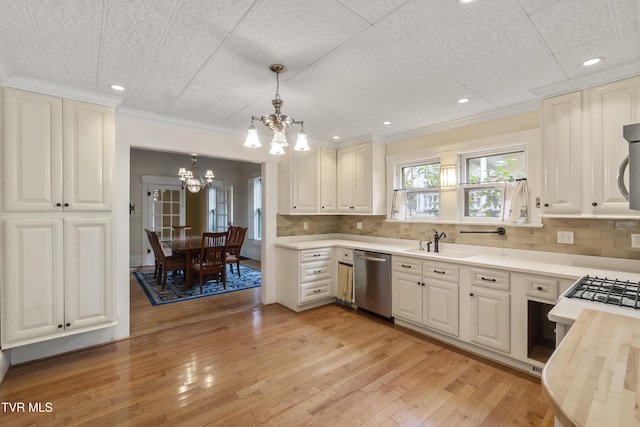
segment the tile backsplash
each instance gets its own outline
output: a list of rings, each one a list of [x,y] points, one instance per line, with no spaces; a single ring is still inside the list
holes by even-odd
[[[505,226],[506,234],[502,236],[495,234],[464,234],[459,231],[478,231],[495,230],[497,226],[489,225],[442,224],[432,224],[387,222],[385,216],[308,215],[278,215],[278,237],[338,233],[412,240],[418,241],[421,237],[425,242],[433,239],[433,228],[446,233],[447,237],[441,240],[442,244],[450,243],[575,254],[639,260],[640,256],[640,249],[631,248],[631,234],[640,234],[640,218],[618,219],[573,219],[547,218],[543,219],[544,227]],[[557,244],[557,231],[573,231],[574,244]],[[362,229],[357,229],[357,222],[362,222]],[[304,231],[305,221],[308,227]]]

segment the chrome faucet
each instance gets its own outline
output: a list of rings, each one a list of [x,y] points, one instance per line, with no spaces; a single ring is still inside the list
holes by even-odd
[[[439,240],[442,238],[446,238],[447,236],[444,232],[438,233],[438,231],[434,229],[432,229],[434,232],[434,253],[438,253],[439,251]]]

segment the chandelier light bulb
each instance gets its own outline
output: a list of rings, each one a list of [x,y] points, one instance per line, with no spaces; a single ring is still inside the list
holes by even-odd
[[[271,144],[271,148],[269,152],[269,154],[276,155],[284,155],[285,153],[281,144],[272,142]]]
[[[306,132],[303,130],[301,130],[297,138],[296,144],[293,149],[296,151],[309,151],[310,149],[309,145],[308,145]]]
[[[282,147],[288,146],[288,144],[284,131],[281,129],[276,129],[274,132],[274,136],[272,141],[271,144],[278,144]]]
[[[258,148],[262,146],[262,144],[260,143],[257,131],[254,125],[252,123],[248,129],[247,137],[245,141],[244,146],[250,148]]]
[[[186,186],[189,191],[193,193],[197,193],[201,188],[201,184],[200,181],[192,177],[188,179],[187,184]]]
[[[212,182],[215,175],[214,175],[212,170],[207,170],[205,175],[205,179],[206,179],[208,183],[210,183]]]

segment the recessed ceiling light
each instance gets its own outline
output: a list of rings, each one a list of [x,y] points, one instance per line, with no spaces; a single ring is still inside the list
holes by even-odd
[[[458,0],[458,3],[461,4],[466,4],[474,2],[476,0]]]
[[[124,91],[124,87],[120,85],[116,84],[109,84],[109,87],[114,90],[119,91]]]
[[[386,126],[390,125],[392,122],[390,121],[383,121],[382,124]]]
[[[341,139],[340,138],[340,136],[339,135],[335,135],[331,138],[335,140]]]
[[[470,98],[459,98],[457,101],[457,103],[461,104],[468,103],[470,100]]]
[[[595,57],[597,58],[592,58],[587,60],[582,63],[583,66],[589,66],[594,65],[600,62],[604,58],[600,57]]]

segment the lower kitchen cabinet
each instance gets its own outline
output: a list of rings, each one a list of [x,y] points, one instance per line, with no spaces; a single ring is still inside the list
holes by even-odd
[[[65,218],[47,218],[5,219],[4,224],[4,277],[2,293],[1,343],[4,349],[115,325],[115,291],[112,278],[111,218],[83,217]]]
[[[471,342],[478,344],[500,351],[510,353],[511,320],[510,311],[509,273],[498,271],[471,269],[472,285],[469,292],[470,308]],[[481,286],[479,281],[485,280],[486,285]],[[496,290],[496,288],[505,290]]]
[[[423,261],[411,258],[399,257],[393,257],[393,276],[392,280],[393,316],[417,324],[454,336],[458,336],[459,330],[459,320],[458,289],[459,283],[458,266],[446,263],[431,261]]]
[[[332,247],[298,250],[283,248],[278,248],[277,302],[295,311],[300,311],[326,304],[335,301],[335,281],[333,273],[333,251]]]

